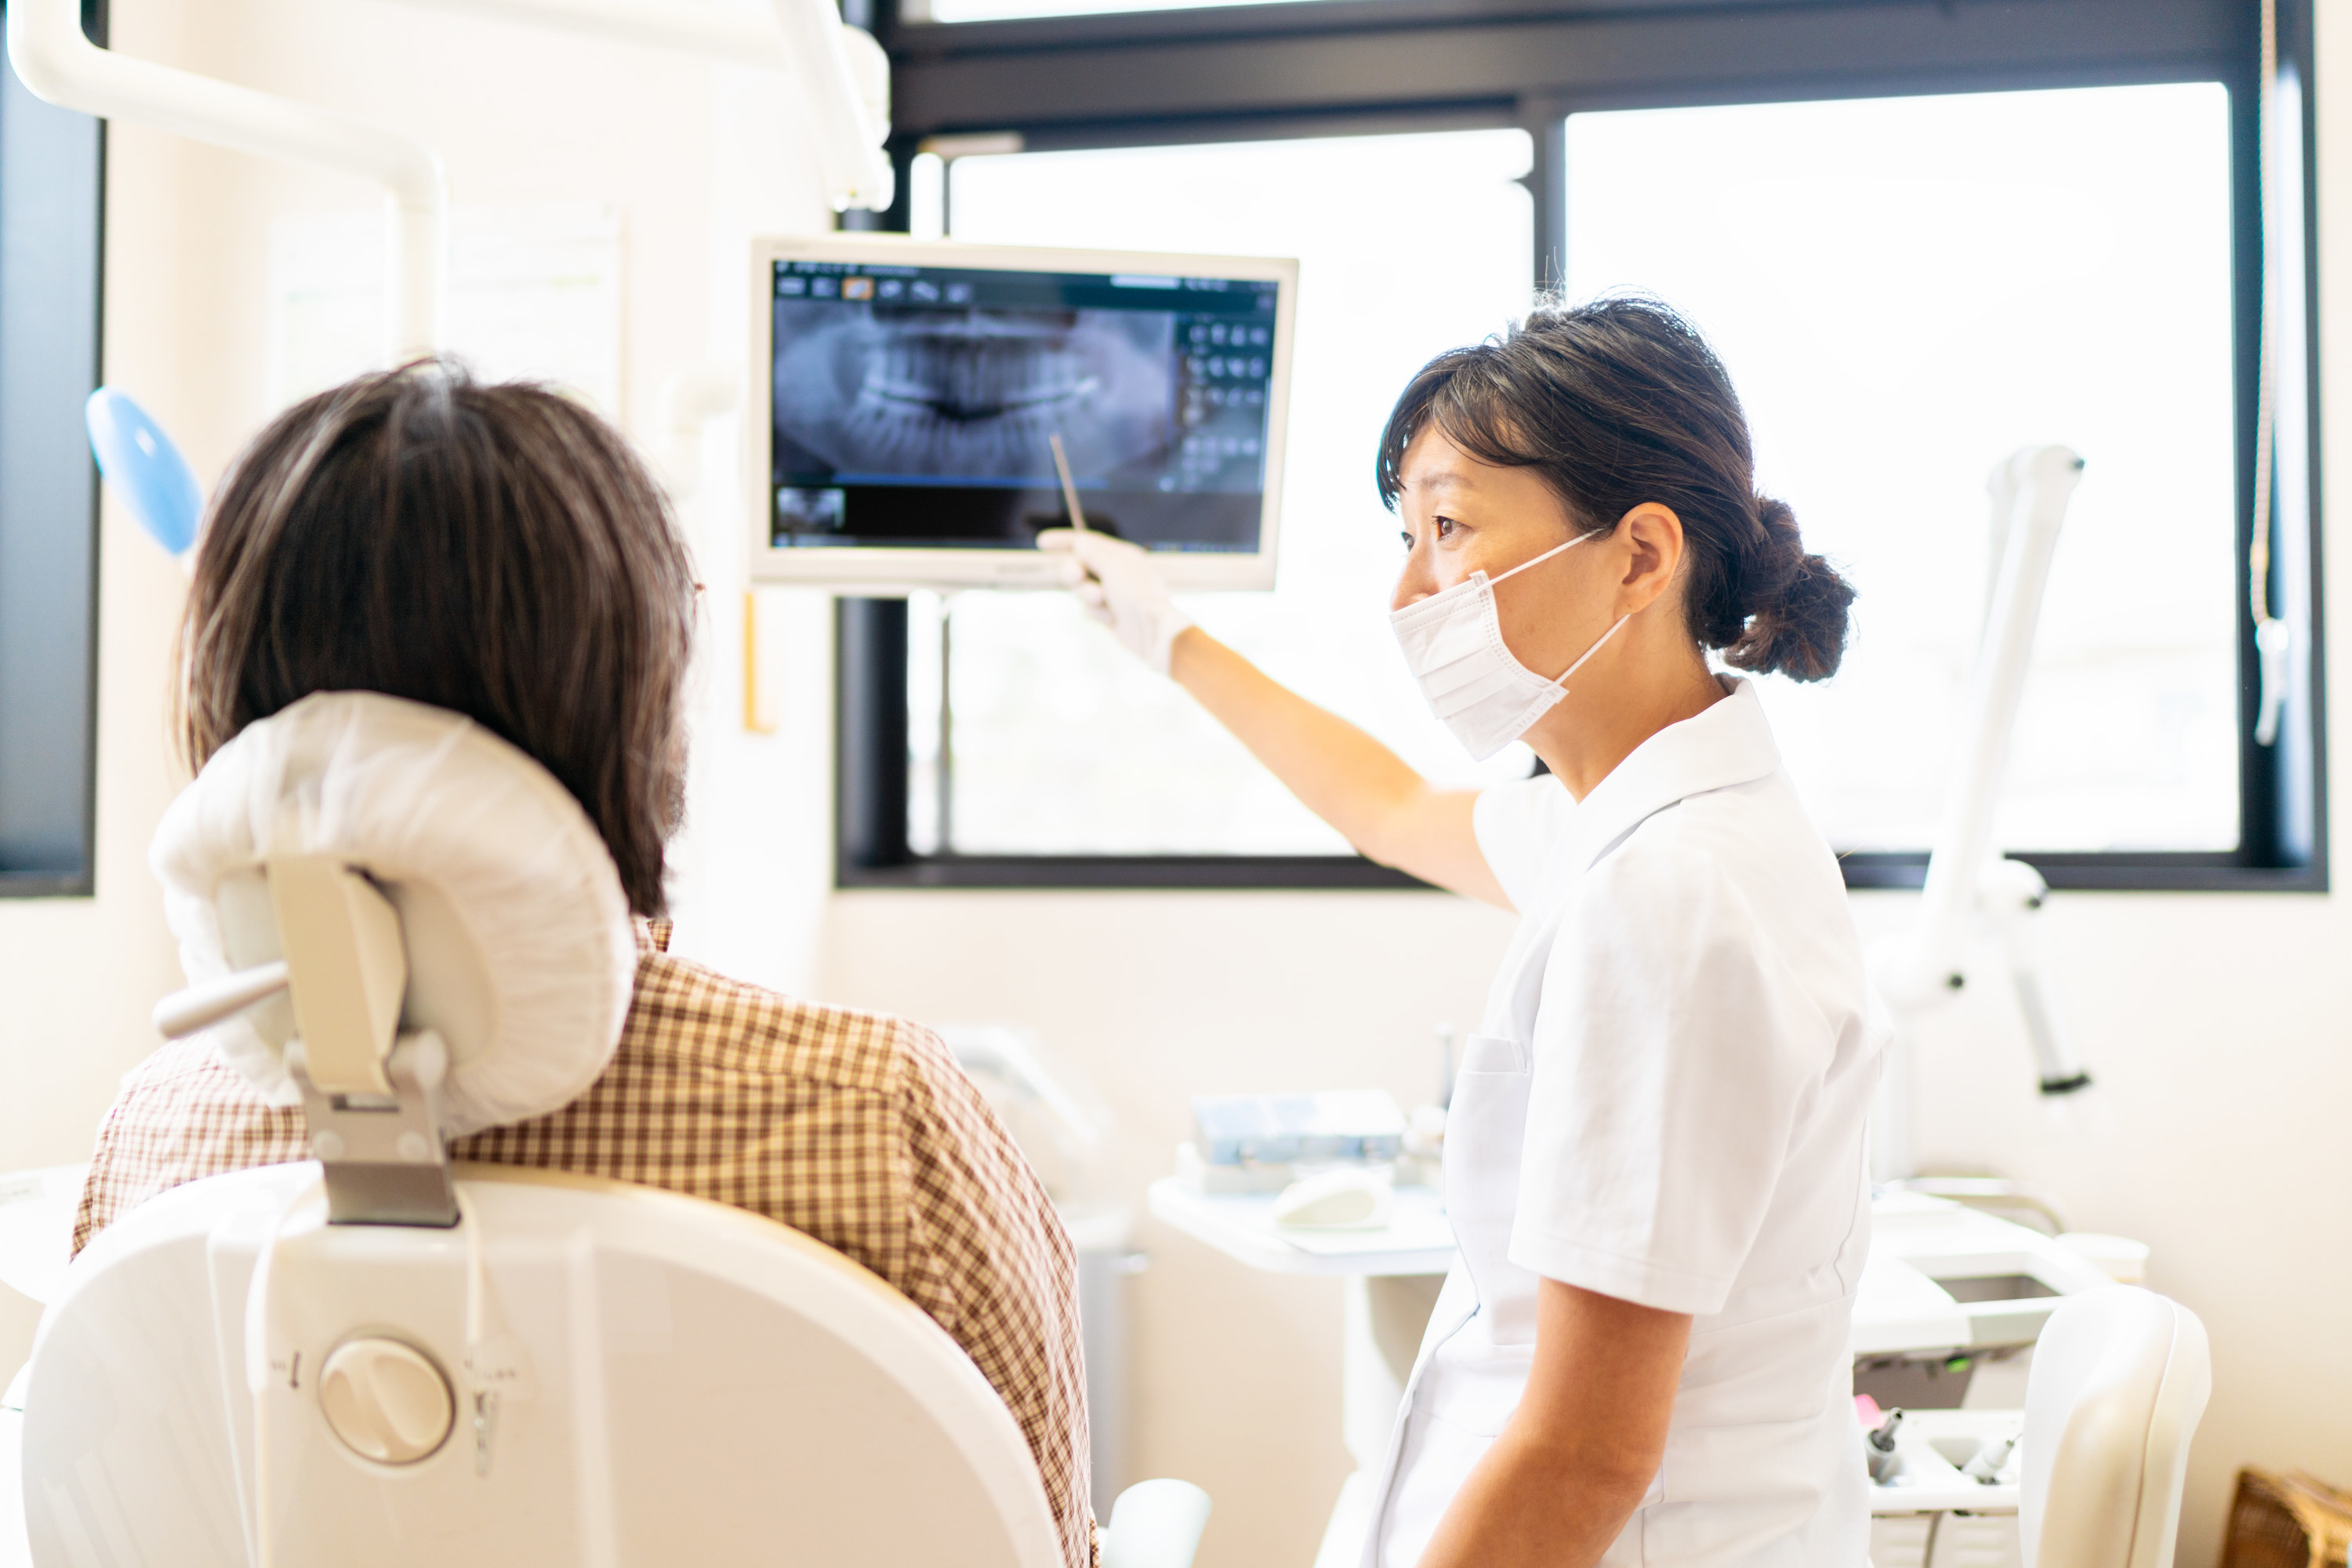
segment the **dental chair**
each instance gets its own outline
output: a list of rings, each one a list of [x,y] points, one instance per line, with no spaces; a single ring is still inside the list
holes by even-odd
[[[457,715],[371,693],[317,695],[241,733],[171,809],[154,856],[193,986],[157,1008],[167,1035],[210,1028],[224,1057],[276,1104],[302,1106],[315,1162],[237,1171],[171,1189],[117,1219],[77,1258],[44,1319],[22,1394],[22,1520],[37,1568],[218,1568],[798,1563],[1055,1568],[1062,1552],[1033,1456],[996,1393],[947,1332],[877,1277],[806,1237],[756,1215],[677,1194],[545,1170],[450,1163],[446,1139],[550,1113],[598,1077],[617,1044],[635,978],[636,942],[616,873],[587,817],[551,775]],[[1209,1508],[1198,1488],[1152,1480],[1122,1495],[1102,1543],[1107,1568],[1188,1568]]]
[[[2024,1568],[2172,1568],[2189,1446],[2211,1390],[2210,1346],[2200,1321],[2185,1307],[2145,1289],[2119,1286],[2069,1297],[2049,1320],[2035,1344],[2021,1448],[2020,1543]]]

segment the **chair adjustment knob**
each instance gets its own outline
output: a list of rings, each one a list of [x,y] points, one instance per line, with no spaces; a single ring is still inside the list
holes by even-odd
[[[362,1458],[381,1464],[405,1465],[425,1459],[440,1448],[455,1425],[456,1404],[447,1377],[430,1355],[405,1342],[369,1335],[348,1340],[330,1353],[319,1379],[320,1399],[329,1426],[347,1447]]]

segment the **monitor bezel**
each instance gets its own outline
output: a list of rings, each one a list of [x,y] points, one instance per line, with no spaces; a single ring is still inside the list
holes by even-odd
[[[977,245],[872,233],[839,233],[819,236],[762,237],[751,244],[749,333],[751,353],[744,424],[750,526],[746,533],[749,578],[753,582],[822,586],[836,592],[891,595],[930,587],[1047,588],[1060,586],[1063,563],[1034,549],[866,546],[779,548],[772,544],[770,496],[772,438],[773,267],[780,260],[866,262],[1001,270],[1149,274],[1270,280],[1277,284],[1259,544],[1254,552],[1153,552],[1153,560],[1170,587],[1181,590],[1267,590],[1275,587],[1297,300],[1297,262],[1287,258]]]

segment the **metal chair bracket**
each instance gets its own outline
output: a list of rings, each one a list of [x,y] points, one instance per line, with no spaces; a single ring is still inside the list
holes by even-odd
[[[384,1066],[395,1091],[390,1096],[324,1093],[313,1086],[299,1039],[288,1042],[285,1061],[302,1095],[310,1152],[323,1166],[331,1223],[451,1227],[459,1220],[453,1172],[439,1128],[440,1089],[447,1069],[447,1051],[436,1033],[402,1035]]]

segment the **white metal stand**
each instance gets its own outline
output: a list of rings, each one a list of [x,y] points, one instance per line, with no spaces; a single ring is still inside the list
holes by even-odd
[[[1916,930],[1874,954],[1874,979],[1895,1022],[1874,1127],[1874,1175],[1886,1181],[1917,1173],[1913,1124],[1916,1036],[1920,1020],[1956,998],[1968,984],[1969,943],[1981,931],[1997,937],[2032,1041],[2043,1095],[2064,1095],[2087,1088],[2090,1079],[2066,1035],[2053,997],[2036,919],[2049,889],[2032,866],[1998,856],[1991,847],[1992,823],[2059,533],[2084,463],[2069,447],[2052,446],[2021,451],[1994,470],[1990,482],[1997,572],[1968,702],[1958,774],[1931,853]]]

